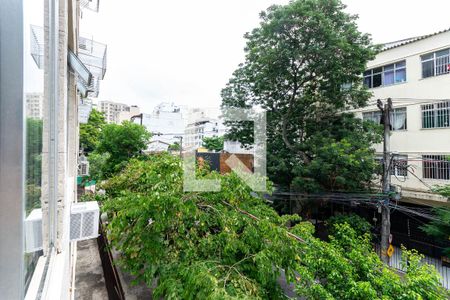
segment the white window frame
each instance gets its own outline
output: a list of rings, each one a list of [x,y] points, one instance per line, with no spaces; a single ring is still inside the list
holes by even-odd
[[[436,103],[432,103],[421,105],[421,113],[422,129],[431,129],[446,128],[450,128],[450,100],[448,101],[444,101]],[[427,122],[432,122],[432,126],[425,127],[425,117],[429,118]],[[446,121],[443,120],[444,118],[447,119],[447,123],[440,126],[436,126],[439,124]]]
[[[25,207],[24,198],[25,164],[24,134],[25,130],[24,117],[23,64],[23,1],[11,0],[4,0],[1,5],[0,14],[0,139],[0,233],[1,240],[0,245],[0,290],[2,299],[24,299],[24,228],[23,224]]]
[[[370,78],[371,82],[369,89],[382,87],[394,85],[403,83],[407,81],[406,66],[406,60],[401,60],[390,64],[379,67],[373,68],[365,71],[364,73],[370,72],[370,75],[363,75],[365,81],[366,78]],[[385,72],[390,72],[388,71],[393,71],[394,73],[394,82],[392,83],[386,84],[385,79]],[[380,75],[381,73],[381,85],[376,87],[373,86],[373,79],[374,75]],[[398,71],[402,71],[404,70],[405,72],[405,80],[400,82],[396,82],[397,73]],[[392,66],[392,65],[395,67],[391,70],[386,70],[386,68]],[[378,72],[374,73],[374,70],[381,68],[381,72]],[[396,66],[401,63],[405,64],[402,66]]]
[[[423,79],[442,75],[449,74],[450,72],[450,48],[446,49],[444,49],[436,51],[432,53],[428,53],[421,56],[422,77]],[[428,62],[429,62],[432,61],[433,63],[433,75],[425,77],[423,75],[423,63]],[[438,58],[437,53],[447,51],[447,55],[439,56]],[[431,58],[424,59],[424,57],[429,55],[433,55],[432,56]],[[437,63],[440,62],[439,64]]]
[[[422,155],[422,176],[424,179],[437,180],[450,181],[450,161],[449,159],[450,155],[432,154],[428,154],[426,155]]]
[[[376,123],[376,124],[380,124],[381,118],[381,113],[378,109],[373,111],[363,112],[362,117],[364,121],[372,121]],[[391,124],[394,124],[396,118],[400,111],[404,111],[405,113],[405,124],[404,128],[400,129],[396,129],[392,127],[392,131],[403,131],[407,130],[407,108],[405,107],[398,107],[393,109],[393,111],[391,115]]]
[[[408,162],[408,155],[399,154],[393,156],[392,161],[391,171],[391,175],[398,177],[408,177],[408,172],[407,168]]]

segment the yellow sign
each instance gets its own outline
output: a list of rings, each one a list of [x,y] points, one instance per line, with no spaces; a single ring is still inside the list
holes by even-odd
[[[393,257],[392,256],[394,252],[394,246],[393,248],[392,244],[390,244],[387,250],[387,254],[389,257]]]

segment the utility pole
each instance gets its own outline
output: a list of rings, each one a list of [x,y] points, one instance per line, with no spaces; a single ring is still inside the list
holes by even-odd
[[[179,152],[180,158],[182,158],[183,142],[183,136],[179,135],[181,136],[175,136],[176,139],[177,137],[180,141],[180,145],[179,143],[180,147],[180,154]]]
[[[390,117],[392,109],[392,101],[390,97],[387,102],[384,106],[381,100],[377,100],[377,105],[381,112],[381,116],[384,127],[383,159],[383,166],[382,189],[383,193],[386,198],[383,202],[381,208],[382,219],[381,222],[381,259],[385,264],[389,263],[389,259],[387,252],[389,244],[390,230],[390,208],[389,208],[391,180],[391,164],[390,141],[390,136],[391,126]]]
[[[137,115],[131,117],[130,120],[131,122],[135,122],[133,121],[137,118],[141,119],[140,120],[140,124],[142,127],[143,123],[143,113],[141,113]]]

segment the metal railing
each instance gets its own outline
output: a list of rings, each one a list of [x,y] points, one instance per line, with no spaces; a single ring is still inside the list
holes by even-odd
[[[93,79],[88,91],[89,96],[97,97],[99,92],[100,85],[99,80],[101,80],[105,77],[107,62],[107,45],[102,43],[97,42],[92,39],[80,37],[78,43],[78,56],[85,66],[86,66],[93,76]]]
[[[43,27],[34,25],[30,25],[30,47],[31,55],[32,57],[39,69],[43,69],[44,63],[44,32]]]
[[[82,9],[86,9],[96,12],[100,11],[99,10],[99,0],[80,0],[80,6]]]

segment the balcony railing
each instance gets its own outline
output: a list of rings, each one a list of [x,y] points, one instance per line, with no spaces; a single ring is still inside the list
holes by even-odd
[[[97,42],[92,39],[81,37],[80,36],[78,44],[78,56],[85,66],[86,66],[93,76],[92,84],[89,87],[89,96],[96,97],[98,96],[100,83],[99,84],[99,80],[102,80],[105,76],[107,60],[107,45],[102,43]]]
[[[38,26],[34,25],[30,25],[30,47],[31,55],[39,69],[43,69],[44,63],[44,32],[43,27]]]
[[[86,9],[96,12],[100,11],[99,10],[99,4],[100,0],[80,0],[80,6],[82,9]]]
[[[107,45],[97,42],[92,39],[81,37],[79,37],[78,48],[78,55],[69,49],[68,62],[75,70],[77,74],[78,88],[83,97],[88,96],[97,97],[99,93],[100,82],[104,77],[106,71],[107,51]],[[44,66],[44,30],[42,26],[30,25],[30,53],[38,68],[43,70]]]

